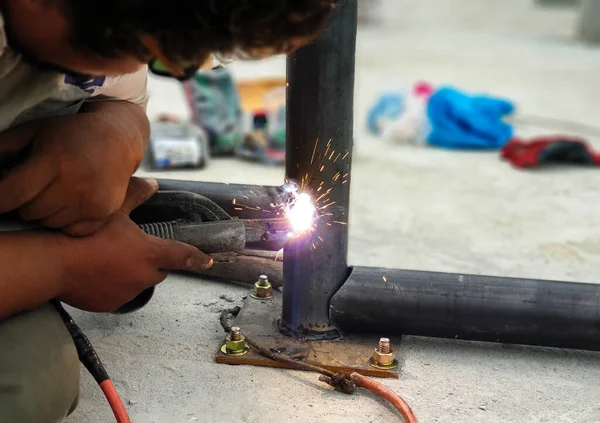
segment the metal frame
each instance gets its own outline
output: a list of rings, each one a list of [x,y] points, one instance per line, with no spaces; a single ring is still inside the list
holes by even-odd
[[[347,263],[348,227],[343,225],[324,225],[320,222],[317,232],[323,240],[316,250],[310,242],[298,242],[286,248],[284,256],[284,293],[281,322],[285,332],[296,338],[320,340],[338,337],[338,328],[349,332],[364,331],[380,334],[415,335],[600,350],[600,285],[413,271],[356,267],[351,269]],[[287,144],[286,171],[289,178],[301,180],[306,189],[317,191],[323,181],[331,181],[337,173],[348,174],[347,182],[333,186],[331,212],[335,221],[348,221],[350,160],[330,163],[321,170],[313,158],[327,156],[331,150],[351,154],[352,146],[354,67],[357,0],[345,0],[337,7],[331,25],[315,42],[292,55],[288,61]],[[212,184],[208,194],[205,184],[190,183],[198,188],[196,192],[212,197],[224,207],[229,206],[237,188],[230,185]],[[252,187],[260,193],[253,201],[266,201],[276,188]],[[249,212],[232,210],[233,215]],[[321,140],[315,149],[315,139]]]

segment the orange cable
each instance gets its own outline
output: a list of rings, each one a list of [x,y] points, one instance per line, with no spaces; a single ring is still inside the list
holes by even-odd
[[[108,379],[99,384],[115,416],[118,423],[131,423],[130,419],[122,401],[114,385],[110,379]]]
[[[409,405],[396,393],[381,383],[357,373],[352,373],[350,376],[355,385],[368,390],[383,398],[392,404],[400,413],[406,423],[418,423],[417,419]]]

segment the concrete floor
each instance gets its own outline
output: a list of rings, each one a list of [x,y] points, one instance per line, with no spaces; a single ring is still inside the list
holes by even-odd
[[[356,264],[582,281],[600,281],[600,222],[597,217],[600,174],[594,169],[557,168],[523,173],[500,161],[496,153],[461,153],[395,145],[367,136],[363,130],[364,112],[381,87],[408,84],[420,79],[506,96],[518,102],[519,112],[591,124],[597,123],[599,94],[600,50],[580,44],[574,39],[576,12],[570,9],[539,9],[529,0],[445,0],[431,1],[385,0],[385,21],[376,27],[361,29],[357,44],[356,141],[353,173],[350,260]],[[214,352],[222,337],[218,321],[219,310],[233,304],[219,297],[227,293],[239,304],[248,288],[172,275],[160,288],[151,304],[136,314],[121,317],[74,312],[76,319],[89,335],[117,385],[135,422],[377,422],[397,419],[388,406],[365,393],[349,397],[324,388],[313,374],[248,367],[233,367],[213,364]],[[401,346],[403,366],[400,380],[384,382],[406,398],[423,422],[600,422],[600,354],[570,351],[414,338],[408,337]],[[187,179],[279,184],[284,170],[230,160],[215,160],[203,171],[172,172],[165,176]],[[112,416],[99,390],[84,372],[80,406],[68,422],[110,422]],[[163,111],[187,114],[176,85],[152,80],[150,115]],[[284,60],[276,59],[257,64],[239,64],[232,67],[238,76],[284,73]],[[558,132],[569,128],[518,127],[522,135]],[[600,138],[588,137],[598,148]]]

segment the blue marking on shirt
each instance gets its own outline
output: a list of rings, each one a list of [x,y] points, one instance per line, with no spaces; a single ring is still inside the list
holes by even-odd
[[[70,75],[66,75],[64,80],[65,84],[74,86],[79,88],[91,95],[95,92],[96,88],[99,88],[103,86],[106,80],[106,76],[101,76],[92,78]]]

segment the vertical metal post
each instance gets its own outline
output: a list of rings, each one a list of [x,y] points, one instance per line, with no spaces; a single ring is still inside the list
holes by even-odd
[[[332,297],[345,281],[349,273],[347,262],[348,236],[348,226],[334,222],[348,222],[350,173],[353,138],[353,114],[356,32],[357,28],[357,0],[342,0],[336,7],[329,25],[315,42],[299,50],[287,59],[287,124],[286,175],[289,180],[303,181],[304,189],[317,193],[331,187],[328,203],[334,203],[327,208],[328,218],[319,220],[315,234],[321,239],[302,240],[286,248],[284,255],[284,287],[282,322],[284,330],[294,336],[317,339],[336,337],[337,333],[329,319],[329,304]],[[339,175],[344,175],[345,184]]]

